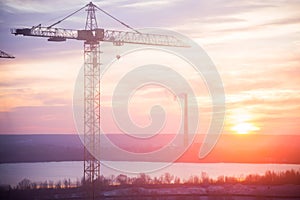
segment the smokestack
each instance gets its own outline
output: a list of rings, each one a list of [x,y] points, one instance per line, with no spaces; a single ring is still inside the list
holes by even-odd
[[[187,93],[185,93],[183,94],[184,100],[184,147],[187,147],[188,145],[188,97]]]

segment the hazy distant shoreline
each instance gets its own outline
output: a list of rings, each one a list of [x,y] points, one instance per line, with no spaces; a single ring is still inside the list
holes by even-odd
[[[299,158],[300,147],[296,141],[300,141],[300,135],[253,135],[249,136],[229,135],[222,135],[214,149],[205,159],[201,160],[198,159],[198,153],[201,143],[194,143],[189,149],[177,162],[204,163],[257,163],[296,164],[300,164],[300,156]],[[52,162],[69,161],[83,161],[83,145],[78,135],[74,134],[32,134],[30,135],[0,135],[0,163]],[[105,149],[106,154],[112,154],[109,149]],[[122,140],[126,146],[127,141],[123,141],[123,137]],[[128,147],[133,145],[128,142]],[[117,138],[120,136],[116,135],[112,136]],[[121,161],[131,161],[125,159]],[[119,158],[114,159],[119,161]]]

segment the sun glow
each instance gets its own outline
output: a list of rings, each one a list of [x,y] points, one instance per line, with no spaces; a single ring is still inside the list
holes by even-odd
[[[250,132],[259,130],[259,128],[252,124],[247,122],[243,122],[245,123],[241,123],[236,125],[231,128],[231,130],[232,130],[239,134],[249,134]]]
[[[260,128],[256,126],[253,122],[253,117],[250,113],[243,111],[238,110],[240,111],[232,114],[231,119],[232,125],[231,130],[235,132],[237,134],[248,134],[252,132],[260,130]]]

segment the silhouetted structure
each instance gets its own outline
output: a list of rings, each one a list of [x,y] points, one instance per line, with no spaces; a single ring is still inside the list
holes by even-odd
[[[18,35],[40,37],[44,37],[48,38],[48,41],[53,41],[57,42],[66,41],[66,39],[74,39],[84,41],[84,122],[84,142],[85,146],[84,153],[84,178],[85,182],[92,183],[100,176],[100,161],[94,157],[95,153],[99,153],[100,123],[100,41],[111,42],[115,45],[122,45],[125,43],[151,45],[182,47],[186,46],[182,41],[173,36],[154,34],[144,34],[134,29],[128,25],[114,17],[91,2],[90,3],[53,24],[47,27],[42,27],[40,24],[31,28],[17,29],[12,29],[12,34]],[[86,24],[84,30],[73,30],[69,29],[53,28],[55,26],[85,8],[87,12]],[[98,28],[95,11],[99,10],[128,28],[135,32],[128,32],[112,30],[105,30],[101,28]]]
[[[10,55],[7,53],[1,50],[0,51],[0,58],[16,58],[14,56]]]

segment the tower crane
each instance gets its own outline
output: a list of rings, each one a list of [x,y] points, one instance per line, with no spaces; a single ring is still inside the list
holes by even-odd
[[[0,51],[0,58],[16,58],[14,56],[10,55],[7,53],[1,50]]]
[[[185,43],[176,37],[169,35],[142,33],[140,32],[114,17],[91,2],[83,7],[67,16],[61,20],[47,27],[44,27],[40,25],[29,28],[14,29],[10,30],[12,34],[17,35],[48,38],[48,41],[52,41],[59,42],[71,39],[82,41],[84,42],[84,123],[84,181],[93,182],[100,177],[100,161],[95,158],[92,154],[88,152],[87,146],[91,147],[90,151],[95,152],[99,143],[97,135],[100,135],[100,47],[101,42],[110,42],[116,45],[122,45],[126,43],[148,45],[182,47],[188,47]],[[86,9],[87,15],[85,29],[81,30],[66,29],[53,27],[83,9]],[[131,30],[132,31],[106,30],[102,28],[98,28],[96,16],[96,10],[100,11],[112,18]]]

